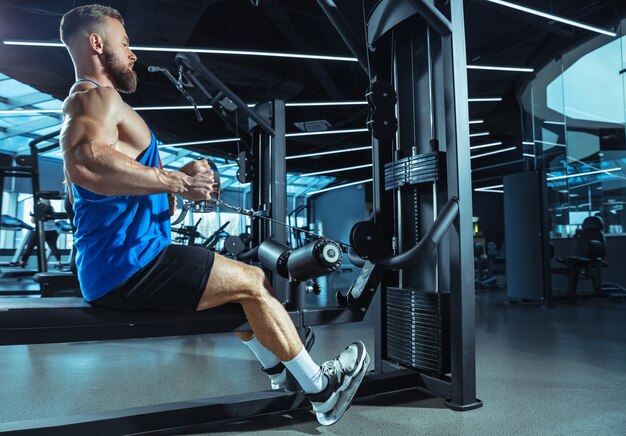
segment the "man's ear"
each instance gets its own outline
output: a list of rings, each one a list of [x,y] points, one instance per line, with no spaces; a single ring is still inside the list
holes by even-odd
[[[91,47],[96,53],[101,54],[103,53],[103,46],[104,42],[102,37],[98,34],[97,33],[93,33],[89,35],[89,42]]]

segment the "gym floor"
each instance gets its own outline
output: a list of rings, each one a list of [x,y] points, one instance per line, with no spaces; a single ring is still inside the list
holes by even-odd
[[[462,413],[451,411],[443,406],[441,400],[415,390],[357,400],[338,424],[324,428],[306,411],[287,416],[264,417],[212,429],[208,434],[293,434],[464,435],[565,434],[626,435],[626,301],[590,300],[559,304],[552,310],[532,305],[507,303],[504,291],[481,291],[476,297],[477,383],[478,397],[485,403],[481,409]],[[3,382],[0,388],[0,422],[6,422],[95,412],[269,389],[269,383],[251,354],[233,335],[223,334],[132,340],[2,347],[0,358]],[[352,340],[362,339],[371,350],[374,334],[372,323],[366,321],[359,324],[319,327],[315,330],[317,338],[312,354],[318,363],[332,357]]]

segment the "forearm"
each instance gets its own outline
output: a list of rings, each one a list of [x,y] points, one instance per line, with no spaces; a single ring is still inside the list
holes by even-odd
[[[88,145],[74,147],[65,157],[65,163],[68,175],[71,182],[98,194],[110,196],[115,195],[145,195],[159,193],[185,193],[187,188],[186,176],[180,173],[168,171],[143,165],[126,155],[115,150],[109,146],[102,146],[96,147]]]

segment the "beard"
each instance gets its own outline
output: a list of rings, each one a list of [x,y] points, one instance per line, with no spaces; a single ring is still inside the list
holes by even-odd
[[[117,91],[123,93],[127,93],[129,94],[135,92],[137,85],[137,75],[135,71],[131,70],[128,66],[118,59],[115,56],[111,51],[105,49],[103,52],[103,71],[112,83]]]

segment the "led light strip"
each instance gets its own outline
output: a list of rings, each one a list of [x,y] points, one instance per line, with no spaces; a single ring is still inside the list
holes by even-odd
[[[328,188],[325,188],[320,190],[309,192],[305,195],[309,196],[333,190],[351,186],[364,183],[372,182],[374,180],[372,179],[365,179],[367,180],[356,181],[358,182],[353,182]]]
[[[613,37],[618,35],[614,32],[608,31],[604,29],[579,22],[530,8],[505,1],[501,0],[485,0],[487,1],[521,11],[566,24]]]
[[[504,193],[504,191],[503,190],[491,189],[474,189],[474,191],[482,192],[495,193]]]
[[[205,54],[234,55],[247,56],[277,57],[284,58],[324,60],[348,62],[358,62],[357,58],[351,57],[323,55],[314,55],[291,53],[256,51],[200,48],[178,47],[142,46],[131,46],[130,49],[134,51],[172,52],[187,52]],[[61,42],[47,42],[19,40],[4,40],[3,43],[7,45],[27,46],[48,47],[65,47]]]
[[[531,73],[534,72],[534,68],[524,67],[518,67],[496,66],[474,65],[467,65],[467,70],[484,70],[497,71],[520,72],[527,72]]]
[[[512,147],[511,147],[499,150],[481,154],[472,156],[470,156],[470,159],[473,159],[483,157],[500,153],[508,152],[509,151],[514,150],[517,148],[514,146]]]
[[[343,101],[339,102],[301,102],[285,103],[285,107],[307,107],[328,106],[337,106],[360,105],[368,105],[367,101]]]
[[[341,168],[330,170],[319,171],[310,173],[301,174],[300,176],[303,177],[307,177],[317,175],[327,174],[346,171],[360,169],[364,168],[371,167],[374,165],[372,164],[364,164],[366,165],[361,165],[349,167]]]
[[[7,116],[26,116],[52,114],[62,114],[62,109],[16,109],[14,110],[0,110],[0,115]],[[302,102],[286,103],[285,107],[307,107],[330,106],[366,105],[368,102],[354,101],[344,101],[342,102]],[[154,106],[134,107],[134,111],[178,110],[192,110],[195,108],[190,105],[183,105],[179,106]],[[212,109],[213,105],[197,105],[197,109]],[[253,107],[257,104],[247,104],[248,107]]]
[[[547,178],[547,181],[561,180],[564,179],[581,176],[591,175],[603,173],[610,173],[612,172],[621,170],[621,168],[619,167],[609,169],[593,171],[574,174],[559,176],[555,176]]]
[[[484,120],[480,119],[481,120],[471,120],[470,119],[469,124],[480,124],[484,123]]]
[[[481,145],[473,146],[470,147],[470,150],[478,149],[502,145],[502,142],[500,141],[496,142]]]
[[[344,153],[358,151],[371,149],[373,146],[363,146],[365,147],[360,147],[348,149],[339,150],[324,152],[315,153],[311,153],[299,155],[287,156],[286,160],[317,156]]]
[[[0,115],[25,116],[29,116],[43,114],[62,114],[62,109],[17,109],[13,110],[0,110]],[[133,110],[138,111],[169,110],[193,110],[194,106],[145,106],[143,107],[134,107]],[[212,105],[198,105],[197,109],[211,109]]]
[[[474,133],[469,135],[470,138],[474,137],[487,136],[491,133],[489,132],[482,132],[478,133]]]
[[[474,191],[479,192],[484,192],[499,193],[503,193],[504,191],[497,188],[503,188],[502,184],[498,185],[488,186],[477,188],[475,188]]]
[[[289,137],[312,136],[317,135],[340,134],[355,133],[364,132],[368,132],[368,128],[364,128],[360,129],[339,130],[308,132],[295,133],[291,133],[285,134],[285,137]]]
[[[525,145],[534,145],[536,144],[532,141],[523,141],[522,144]]]
[[[190,106],[152,106],[138,107],[132,108],[136,111],[143,111],[166,110],[193,110],[195,106],[188,105]],[[198,105],[196,109],[211,109],[214,107],[211,105]]]
[[[478,191],[486,189],[492,189],[503,188],[503,184],[499,184],[499,185],[486,186],[484,187],[476,188],[473,190]]]
[[[502,101],[502,97],[485,97],[483,98],[470,98],[469,97],[468,102],[497,102]]]
[[[521,154],[525,157],[534,158],[537,156],[534,154],[526,153]]]
[[[209,140],[189,142],[176,143],[170,144],[162,144],[158,145],[158,148],[173,147],[178,147],[192,145],[198,145],[218,143],[231,142],[239,141],[241,138],[235,137],[233,138],[215,139]]]

